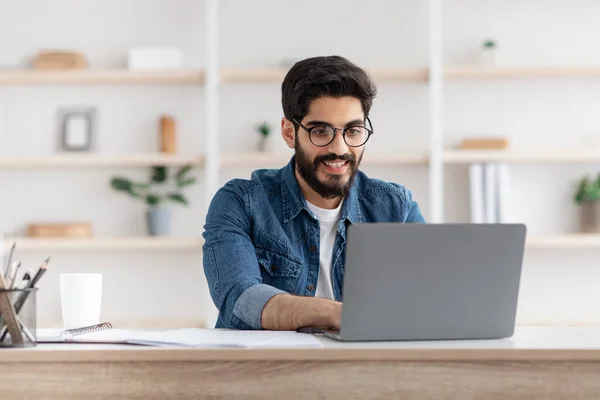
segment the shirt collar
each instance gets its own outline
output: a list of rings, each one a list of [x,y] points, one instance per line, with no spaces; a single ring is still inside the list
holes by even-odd
[[[288,223],[298,215],[303,208],[310,212],[295,175],[295,156],[292,156],[289,162],[281,171],[281,187],[283,223]],[[347,220],[351,223],[358,223],[362,221],[359,206],[357,190],[357,185],[361,174],[357,174],[356,178],[343,204],[340,217],[340,225]]]

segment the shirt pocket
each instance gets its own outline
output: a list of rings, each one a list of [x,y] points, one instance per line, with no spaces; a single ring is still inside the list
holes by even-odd
[[[301,276],[302,268],[302,264],[272,251],[264,250],[260,250],[257,255],[258,262],[261,267],[261,274],[263,283],[277,288],[290,293],[295,293],[297,287]]]

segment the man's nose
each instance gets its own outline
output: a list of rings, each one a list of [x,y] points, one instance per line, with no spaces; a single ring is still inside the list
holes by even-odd
[[[343,136],[342,131],[337,131],[333,141],[328,145],[328,151],[337,155],[340,156],[347,154],[349,149],[347,145],[344,140]]]

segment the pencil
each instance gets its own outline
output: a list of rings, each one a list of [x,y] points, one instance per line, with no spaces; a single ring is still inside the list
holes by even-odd
[[[50,259],[49,258],[45,260],[45,261],[40,267],[35,275],[31,280],[28,286],[29,288],[33,288],[39,281],[48,268],[48,263]]]
[[[50,258],[47,258],[37,271],[34,277],[33,276],[25,288],[29,289],[34,288],[48,268],[48,265]],[[15,304],[15,308],[17,313],[21,310],[29,294],[30,293],[22,293],[21,295]]]
[[[8,275],[8,273],[11,265],[13,253],[16,245],[16,242],[13,242],[13,244],[11,247],[8,258],[6,268],[6,272],[5,279]]]

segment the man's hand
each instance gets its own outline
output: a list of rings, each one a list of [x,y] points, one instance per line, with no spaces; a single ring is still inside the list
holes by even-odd
[[[280,294],[273,297],[268,301],[263,309],[261,320],[262,329],[273,330],[295,330],[302,327],[309,327],[329,329],[340,329],[342,304],[343,303],[321,298],[296,296],[288,294]]]

